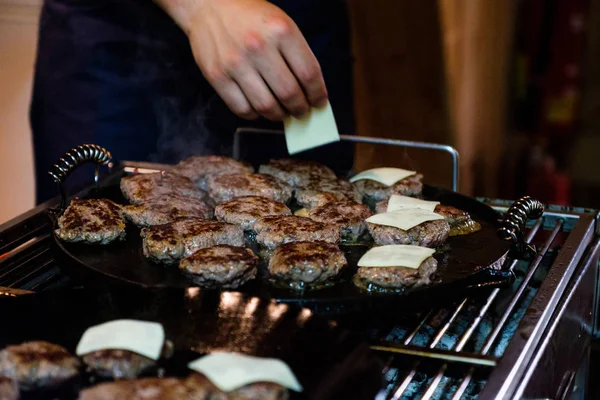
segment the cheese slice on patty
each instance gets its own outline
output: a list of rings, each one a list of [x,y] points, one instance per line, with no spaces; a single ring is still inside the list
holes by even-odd
[[[387,186],[391,186],[400,181],[408,177],[415,175],[417,171],[411,171],[398,168],[382,167],[384,168],[376,168],[364,171],[350,178],[350,182],[354,182],[362,180],[371,180],[376,181],[383,184]]]
[[[444,220],[445,218],[438,214],[429,211],[416,208],[408,208],[392,212],[388,212],[374,215],[366,219],[366,222],[378,225],[388,226],[398,228],[407,231],[425,222],[439,220]]]
[[[435,207],[441,203],[433,201],[428,201],[406,196],[399,195],[393,194],[390,198],[388,202],[387,212],[392,212],[404,209],[418,208],[424,210],[434,213]]]
[[[229,392],[253,383],[264,382],[268,382],[275,383],[292,390],[300,392],[304,389],[302,387],[287,364],[278,359],[256,357],[233,353],[218,352],[200,358],[188,364],[189,368],[197,372],[204,374],[210,381],[222,391]]]
[[[79,342],[75,353],[79,356],[102,350],[127,350],[154,360],[158,360],[161,355],[165,339],[165,335],[163,327],[160,323],[124,319],[109,322],[94,326],[86,330]]]
[[[358,267],[401,267],[418,269],[424,261],[435,253],[434,249],[424,247],[408,245],[386,245],[372,248],[364,254],[358,262]]]
[[[297,118],[290,116],[284,120],[284,127],[286,143],[288,151],[291,155],[330,143],[340,141],[340,137],[332,109],[328,101],[326,105],[320,108],[312,108],[310,112],[305,116],[301,118]]]

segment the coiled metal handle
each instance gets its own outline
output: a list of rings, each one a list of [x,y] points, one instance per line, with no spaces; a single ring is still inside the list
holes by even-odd
[[[524,232],[528,219],[539,219],[543,214],[544,208],[541,202],[529,196],[526,196],[513,203],[506,213],[499,229],[498,234],[501,239],[513,242],[512,252],[525,257],[529,257],[535,255],[536,251],[535,247],[527,243],[525,239]]]
[[[109,151],[102,147],[94,144],[85,144],[76,147],[67,152],[64,156],[59,159],[49,172],[49,174],[55,182],[59,185],[59,189],[61,194],[61,209],[66,208],[67,202],[67,196],[64,184],[67,177],[78,167],[86,163],[93,162],[95,165],[95,171],[94,180],[97,185],[99,178],[99,166],[104,165],[108,165],[111,161],[111,155]]]

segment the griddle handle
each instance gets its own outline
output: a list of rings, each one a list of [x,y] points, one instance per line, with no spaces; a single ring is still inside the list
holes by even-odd
[[[526,196],[513,203],[506,213],[499,229],[498,234],[501,239],[512,242],[511,255],[512,258],[523,258],[527,259],[534,256],[537,252],[534,246],[526,242],[524,233],[528,220],[540,218],[543,214],[544,210],[543,204],[530,196]]]
[[[111,161],[111,155],[109,151],[102,147],[94,144],[85,144],[76,147],[67,152],[64,156],[59,159],[49,172],[49,174],[58,185],[61,197],[61,208],[63,211],[66,207],[68,198],[65,186],[65,182],[68,176],[78,167],[84,164],[91,162],[95,163],[95,172],[94,181],[97,186],[99,178],[99,166],[109,165]]]

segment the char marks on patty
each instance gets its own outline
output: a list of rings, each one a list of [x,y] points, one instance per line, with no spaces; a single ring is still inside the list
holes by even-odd
[[[208,155],[210,156],[196,156],[185,159],[171,169],[172,172],[186,177],[195,182],[200,188],[205,189],[208,177],[224,174],[237,174],[254,173],[253,167],[247,163],[241,162],[231,158],[222,156]]]
[[[403,230],[395,227],[375,224],[371,223],[367,223],[368,229],[374,241],[378,245],[387,245],[398,244],[413,245],[433,248],[442,246],[446,241],[449,235],[450,229],[449,225],[444,219],[424,222],[408,230]]]
[[[145,227],[164,224],[168,223],[180,218],[189,217],[209,219],[212,218],[213,212],[212,208],[203,201],[193,198],[182,197],[178,195],[171,194],[162,197],[156,198],[140,204],[131,205],[123,207],[123,212],[126,218],[139,227]]]
[[[256,240],[257,242],[268,249],[274,249],[282,244],[299,241],[322,241],[330,243],[339,243],[340,239],[340,233],[337,227],[324,224],[305,217],[295,216],[270,216],[259,219],[254,225],[254,229],[257,233]]]
[[[318,179],[312,181],[303,187],[295,190],[295,197],[299,205],[305,208],[309,209],[323,205],[333,201],[346,200],[350,200],[361,203],[361,195],[351,182],[340,179]]]
[[[210,204],[210,200],[206,192],[200,189],[188,178],[169,172],[158,172],[147,174],[136,174],[124,177],[120,180],[120,186],[123,196],[132,204],[139,204],[149,200],[173,194],[185,197],[192,197]]]
[[[126,379],[131,379],[135,378],[141,374],[146,370],[155,366],[156,361],[133,352],[125,350],[113,349],[101,350],[86,354],[82,358],[83,362],[97,375],[105,378]]]
[[[387,186],[376,181],[370,180],[361,180],[354,183],[361,196],[366,203],[372,204],[389,199],[392,194],[397,194],[412,197],[417,197],[422,194],[423,184],[422,182],[423,178],[423,174],[416,174],[403,179],[391,186]]]
[[[308,217],[314,220],[328,225],[337,226],[340,230],[342,240],[351,241],[355,241],[363,234],[367,227],[365,219],[369,218],[372,214],[371,210],[366,206],[350,200],[344,200],[340,201],[336,201],[311,209],[308,213]]]
[[[63,214],[58,220],[58,229],[54,232],[61,240],[69,242],[81,242],[91,244],[107,244],[117,240],[123,240],[126,234],[125,229],[125,220],[123,216],[121,206],[107,199],[73,199]]]
[[[175,263],[183,258],[192,254],[200,249],[222,244],[234,246],[243,246],[244,242],[243,231],[239,226],[217,221],[210,221],[192,218],[186,218],[166,224],[142,229],[141,235],[143,239],[143,251],[145,256],[154,261],[170,264]]]
[[[416,287],[429,284],[431,283],[431,278],[437,269],[437,260],[432,257],[428,257],[417,269],[405,267],[363,267],[359,268],[355,277],[355,283],[364,288],[373,289],[369,286],[373,285],[377,288],[386,289],[398,289],[410,287]]]
[[[207,188],[210,195],[217,203],[222,203],[238,197],[249,196],[255,196],[264,197],[278,202],[287,203],[290,199],[292,195],[292,190],[286,183],[278,180],[270,175],[258,174],[229,174],[213,176],[208,179]]]
[[[251,230],[257,219],[268,216],[285,215],[291,215],[290,209],[284,204],[264,197],[252,196],[245,196],[236,198],[220,204],[215,209],[215,216],[217,220],[239,225],[245,230]]]
[[[259,171],[261,173],[270,175],[288,184],[293,187],[302,187],[317,179],[336,179],[336,175],[331,169],[320,163],[312,161],[293,159],[279,159],[277,160],[271,160],[268,164],[260,166]]]
[[[193,254],[183,259],[180,264],[180,270],[195,283],[203,287],[208,287],[237,288],[256,276],[256,267],[258,259],[251,250],[246,248],[226,245],[219,245],[199,250]]]

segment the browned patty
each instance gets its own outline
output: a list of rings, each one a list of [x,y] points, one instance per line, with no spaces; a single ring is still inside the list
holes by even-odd
[[[165,224],[184,217],[191,217],[207,219],[212,219],[213,209],[203,201],[193,198],[188,198],[172,194],[157,198],[152,199],[140,204],[130,205],[123,207],[123,212],[126,218],[139,227],[144,227]]]
[[[289,400],[289,391],[280,385],[268,382],[257,382],[259,383],[250,384],[236,390],[231,391],[225,394],[221,392],[216,393],[212,393],[212,397],[207,397],[206,400]],[[211,387],[215,390],[213,385],[205,376],[198,373],[192,373],[185,381],[187,386],[192,389],[196,387],[200,388]],[[197,397],[191,397],[189,398],[197,399]]]
[[[245,230],[251,230],[257,219],[267,216],[282,215],[291,215],[290,209],[284,204],[264,197],[252,196],[245,196],[236,198],[218,205],[215,209],[215,216],[217,220],[239,225]]]
[[[295,197],[299,205],[308,209],[324,205],[332,201],[347,200],[352,200],[359,203],[361,202],[361,196],[352,183],[341,179],[320,179],[312,181],[302,188],[298,188],[295,192]]]
[[[325,283],[338,275],[347,264],[344,253],[334,244],[323,242],[303,242],[286,243],[280,246],[275,249],[269,261],[268,268],[272,278],[277,282],[281,282],[295,289],[303,289],[309,286],[313,286]]]
[[[124,379],[132,379],[138,376],[146,370],[155,366],[156,362],[153,360],[133,352],[125,350],[103,350],[97,351],[87,354],[82,357],[83,362],[87,365],[89,369],[99,376],[107,378]]]
[[[412,228],[407,231],[394,227],[369,223],[366,224],[375,244],[380,245],[403,244],[420,246],[432,248],[442,246],[448,238],[450,230],[448,223],[444,220],[426,221],[425,222]]]
[[[0,376],[7,377],[17,382],[21,389],[26,390],[56,386],[76,376],[79,372],[80,362],[63,347],[43,341],[33,341],[15,345],[11,345],[0,351]]]
[[[359,268],[354,279],[357,285],[370,290],[375,290],[379,288],[386,289],[399,289],[407,287],[416,287],[429,284],[433,275],[437,269],[437,262],[435,258],[429,257],[416,269],[404,267],[363,267]]]
[[[410,176],[398,182],[391,186],[387,186],[376,181],[370,180],[361,180],[354,183],[365,203],[373,204],[385,200],[389,200],[392,194],[396,194],[413,197],[419,197],[422,193],[423,185],[422,181],[423,177],[422,173]]]
[[[270,216],[259,219],[254,225],[254,229],[257,234],[256,241],[267,249],[272,250],[282,244],[300,241],[322,241],[330,243],[339,243],[340,239],[340,233],[337,227],[324,224],[305,217],[295,216]]]
[[[149,200],[173,194],[185,197],[192,197],[206,202],[210,201],[206,192],[200,189],[188,178],[168,172],[159,172],[147,174],[137,174],[123,177],[120,182],[121,191],[124,197],[132,204],[139,204]]]
[[[367,227],[365,220],[372,215],[371,210],[366,206],[350,200],[343,200],[328,203],[322,206],[311,209],[308,213],[308,217],[314,220],[328,225],[337,226],[340,230],[341,239],[347,241],[355,241],[363,234]]]
[[[238,197],[249,196],[255,196],[264,197],[276,201],[286,203],[290,200],[292,193],[291,188],[284,182],[278,180],[272,176],[261,174],[229,174],[213,176],[208,179],[207,188],[210,196],[218,203],[222,203]]]
[[[209,248],[201,249],[189,256],[181,260],[179,267],[182,272],[187,276],[196,284],[203,287],[208,287],[237,288],[252,279],[256,278],[256,268],[258,259],[250,249],[226,245],[218,245]]]
[[[468,212],[459,209],[451,206],[438,204],[435,209],[434,212],[444,217],[450,226],[450,231],[449,236],[466,235],[479,231],[481,229],[481,225],[472,219]],[[388,200],[377,203],[376,208],[376,213],[383,213],[387,212]]]
[[[4,377],[0,376],[0,400],[18,400],[20,396],[19,388],[17,384],[14,380]]]
[[[244,246],[244,240],[243,230],[239,226],[222,222],[190,218],[186,218],[162,225],[158,225],[142,229],[141,234],[143,241],[143,251],[145,256],[154,261],[168,264],[177,262],[183,258],[192,254],[200,249],[222,244],[234,246]]]
[[[125,226],[126,226],[121,207],[112,201],[105,199],[90,199],[86,200],[78,199],[73,199],[63,214],[58,220],[58,229],[54,232],[61,240],[69,242],[81,242],[89,244],[100,244],[104,245],[112,242],[116,240],[123,240],[126,235]]]
[[[293,187],[301,187],[309,184],[312,180],[319,179],[336,179],[335,173],[329,168],[322,164],[313,161],[309,161],[294,159],[279,159],[277,160],[271,160],[268,164],[260,166],[259,173],[267,174],[287,183]]]
[[[194,182],[201,188],[206,190],[207,181],[209,177],[224,174],[238,174],[253,173],[254,169],[250,164],[227,157],[221,156],[210,155],[208,156],[196,156],[185,159],[171,169],[171,172],[184,176],[190,179]]]

